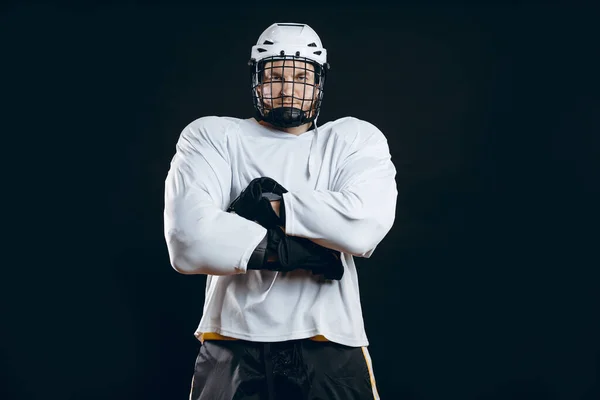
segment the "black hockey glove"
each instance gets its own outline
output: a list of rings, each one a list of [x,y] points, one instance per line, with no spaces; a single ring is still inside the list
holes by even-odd
[[[265,238],[254,252],[248,264],[248,269],[265,269],[285,272],[297,269],[303,269],[311,271],[314,275],[323,275],[326,279],[335,280],[340,280],[344,274],[344,269],[339,252],[320,246],[310,240],[303,238],[288,236],[278,227],[269,229]],[[276,255],[278,258],[278,262],[267,262],[270,255]]]
[[[236,199],[232,202],[227,211],[232,211],[241,216],[252,221],[255,221],[267,229],[284,225],[285,221],[282,213],[279,218],[271,206],[270,201],[275,200],[280,200],[282,212],[284,208],[282,195],[288,191],[272,178],[264,177],[253,179]]]

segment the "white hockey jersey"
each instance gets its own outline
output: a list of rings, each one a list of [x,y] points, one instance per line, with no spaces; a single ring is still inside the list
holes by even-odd
[[[199,339],[205,332],[258,342],[281,341],[322,336],[333,342],[356,347],[368,345],[361,309],[358,278],[353,256],[369,257],[391,228],[394,221],[397,195],[396,170],[392,162],[386,138],[380,130],[370,123],[351,117],[341,118],[300,135],[290,134],[259,124],[254,118],[202,117],[189,124],[181,133],[165,184],[164,232],[172,267],[182,274],[207,274],[203,315],[195,334]],[[327,281],[303,269],[285,273],[261,270],[245,270],[250,257],[267,230],[258,224],[226,211],[229,205],[253,179],[262,176],[273,178],[289,191],[283,195],[286,216],[285,229],[288,235],[308,238],[323,246],[340,251],[345,268],[341,281]]]

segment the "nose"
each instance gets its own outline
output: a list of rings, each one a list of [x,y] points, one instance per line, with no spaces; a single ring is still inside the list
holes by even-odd
[[[281,89],[281,96],[286,97],[292,97],[294,88],[293,85],[293,80],[292,82],[288,81],[285,81],[282,86]]]

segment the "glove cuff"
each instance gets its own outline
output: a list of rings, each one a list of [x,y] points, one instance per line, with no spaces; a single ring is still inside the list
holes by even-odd
[[[281,225],[281,226],[285,228],[286,226],[286,218],[285,207],[284,198],[282,195],[280,201],[279,217]]]
[[[264,238],[260,242],[251,255],[251,256],[247,265],[247,269],[251,270],[255,270],[262,269],[266,263],[267,253],[268,238],[268,234],[265,234]]]

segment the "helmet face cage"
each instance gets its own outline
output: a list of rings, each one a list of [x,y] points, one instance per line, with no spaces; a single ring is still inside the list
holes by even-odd
[[[275,126],[284,128],[295,127],[313,122],[318,116],[323,99],[325,78],[328,64],[322,65],[315,61],[305,57],[281,55],[263,58],[259,61],[250,60],[252,93],[256,119],[265,121]]]

